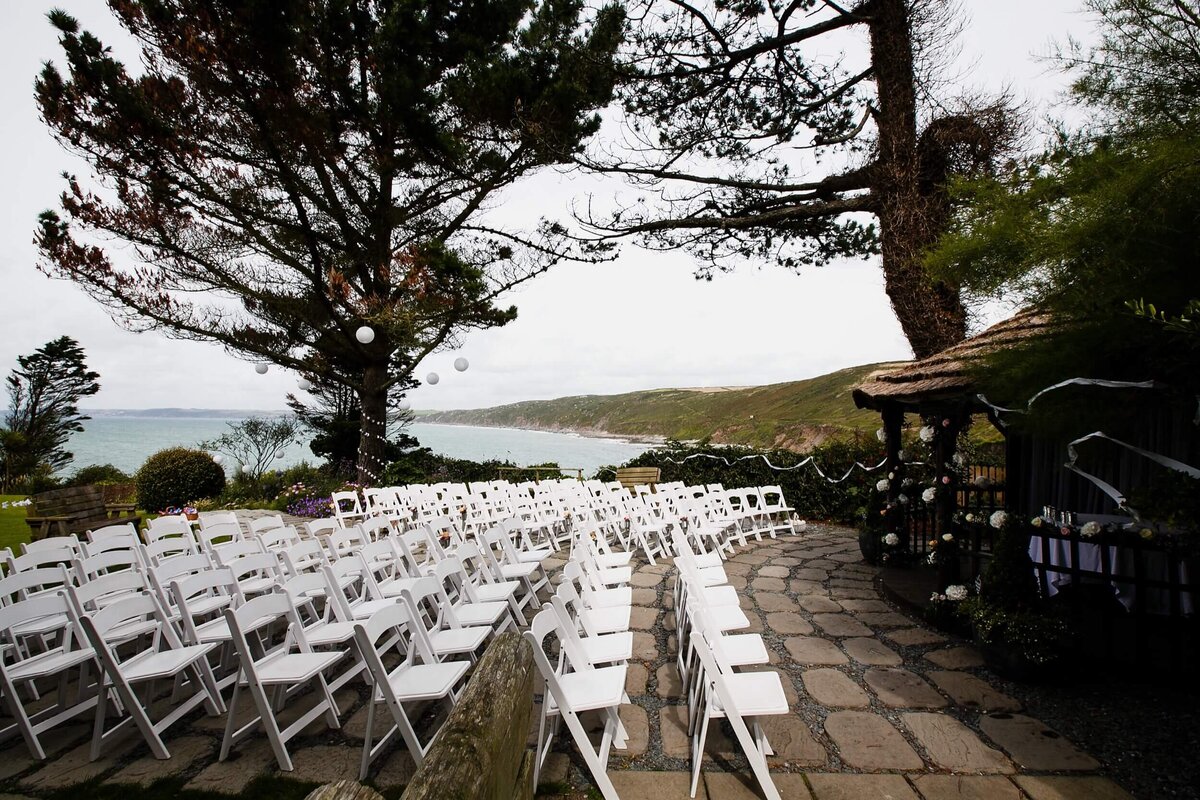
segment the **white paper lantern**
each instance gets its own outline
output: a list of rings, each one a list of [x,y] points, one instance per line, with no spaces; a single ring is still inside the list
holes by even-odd
[[[407,399],[402,399],[398,404],[398,408],[402,411],[406,411],[411,410],[412,406],[411,402]]]
[[[453,366],[456,371],[463,372],[467,370],[469,366],[469,363],[467,359],[463,357],[458,357],[454,362]]]
[[[369,344],[374,341],[375,333],[371,327],[367,326],[361,326],[356,331],[355,336],[358,341],[363,344]]]
[[[262,375],[268,373],[268,364],[264,363],[259,363],[255,365],[255,370],[257,374]]]
[[[435,372],[431,372],[426,376],[426,380],[428,384],[432,385],[436,385],[440,380],[440,376]]]
[[[212,459],[215,463],[219,465],[223,462],[223,457],[220,453],[212,455]]]
[[[285,454],[284,451],[280,450],[275,455],[276,460],[281,460],[283,459]]]
[[[298,387],[303,391],[307,391],[312,388],[312,384],[309,380],[301,378],[298,382]]]

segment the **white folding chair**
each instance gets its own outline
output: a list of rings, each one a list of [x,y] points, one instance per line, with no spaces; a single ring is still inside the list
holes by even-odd
[[[422,638],[411,636],[411,631],[418,626],[405,606],[395,605],[379,611],[368,619],[355,624],[355,639],[370,676],[371,693],[359,779],[365,780],[371,763],[397,733],[403,738],[416,765],[420,766],[436,735],[426,744],[422,744],[404,709],[403,703],[448,699],[452,704],[456,701],[469,666],[467,662],[440,662],[430,651]],[[385,705],[392,716],[393,725],[373,746],[375,716],[380,705]],[[402,658],[390,671],[384,664],[384,658],[393,654]]]
[[[247,522],[247,527],[252,536],[272,530],[284,527],[285,523],[281,515],[276,514],[252,519]]]
[[[324,546],[320,541],[312,539],[306,539],[281,550],[280,556],[285,568],[289,575],[296,575],[308,572],[319,572],[322,565],[328,563],[327,553]]]
[[[185,515],[165,515],[149,520],[145,530],[145,537],[147,544],[152,543],[164,538],[174,538],[181,537],[194,541],[192,522]]]
[[[217,546],[234,542],[239,542],[244,538],[240,523],[235,522],[210,522],[196,532],[196,537],[201,549],[212,552]]]
[[[104,742],[131,721],[136,725],[156,758],[165,759],[171,756],[162,740],[161,733],[202,703],[210,716],[216,716],[225,710],[206,657],[216,644],[183,645],[156,599],[148,592],[122,599],[94,613],[84,613],[79,620],[101,666],[103,682],[96,708],[96,716],[90,754],[93,761],[100,757]],[[157,722],[152,721],[145,703],[133,688],[137,684],[151,684],[160,680],[175,681],[176,694],[185,687],[193,692]],[[147,647],[128,655],[128,648],[120,648],[125,657],[118,653],[117,644],[128,644],[130,627],[152,621],[157,624],[149,635],[150,641]],[[116,694],[124,718],[109,730],[105,730],[110,691]],[[152,696],[149,686],[144,694],[148,700]],[[180,678],[188,678],[187,684],[180,684]]]
[[[366,516],[362,506],[361,500],[357,491],[342,491],[332,493],[331,500],[332,509],[340,527],[347,527],[363,520]]]
[[[66,546],[76,552],[81,552],[82,544],[75,533],[67,536],[50,536],[36,541],[20,543],[20,550],[23,555],[33,552],[52,550],[60,550]],[[11,556],[11,551],[7,553]]]
[[[70,621],[68,600],[64,592],[54,592],[0,606],[0,640],[14,643],[0,648],[0,694],[12,720],[0,730],[0,742],[18,733],[22,736],[33,758],[44,761],[46,753],[39,737],[43,733],[95,706],[97,699],[95,691],[86,691],[88,666],[94,661],[94,654],[90,647],[77,641],[74,623]],[[25,649],[16,645],[21,635],[18,628],[32,619],[60,619],[58,643],[53,647],[26,657]],[[21,700],[22,692],[32,695],[35,702],[39,696],[34,682],[52,678],[58,682],[57,700],[31,714]],[[69,700],[68,681],[75,669],[80,672],[76,699]]]
[[[552,745],[558,718],[565,720],[574,741],[605,800],[620,800],[607,774],[609,746],[625,747],[625,733],[617,712],[625,697],[626,665],[596,668],[587,663],[571,663],[572,672],[556,670],[550,663],[544,650],[546,637],[559,630],[559,621],[553,609],[544,609],[535,616],[530,627],[523,635],[532,646],[535,662],[545,684],[539,722],[539,729],[533,782],[536,786],[541,768]],[[605,722],[598,749],[594,749],[578,714],[586,711],[602,711]]]
[[[286,593],[271,593],[248,601],[237,609],[226,609],[224,616],[239,658],[239,673],[229,707],[228,720],[219,757],[221,761],[226,760],[232,747],[260,726],[265,730],[281,771],[292,771],[293,765],[285,744],[322,714],[331,730],[339,728],[336,705],[322,672],[339,661],[347,654],[342,651],[316,653],[309,646],[291,600]],[[312,682],[316,683],[317,704],[282,731],[275,717],[276,703],[282,701],[290,689],[296,689]],[[282,642],[274,647],[257,650],[251,647],[249,636],[277,622],[287,622],[287,629]],[[237,708],[243,688],[250,693],[257,710],[257,716],[241,727],[236,727]]]
[[[281,551],[287,548],[300,544],[301,540],[295,526],[284,525],[254,534],[254,536],[265,550]]]
[[[414,586],[403,591],[403,598],[413,622],[414,638],[420,639],[434,656],[440,659],[456,655],[466,655],[472,663],[476,660],[476,653],[491,633],[491,626],[466,627],[458,619],[453,606],[445,595],[440,581],[435,576],[418,579]]]

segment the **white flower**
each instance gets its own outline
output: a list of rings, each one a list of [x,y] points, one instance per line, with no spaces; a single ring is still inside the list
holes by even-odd
[[[953,534],[947,533],[942,535],[942,540],[946,542],[953,542],[954,538]]]
[[[965,464],[965,457],[960,453],[956,453],[952,456],[952,460],[955,465],[960,467]]]
[[[1154,531],[1149,528],[1142,528],[1139,533],[1140,537],[1146,540],[1153,539],[1154,535]]]
[[[962,585],[951,585],[946,588],[945,594],[947,598],[952,601],[960,601],[966,599],[968,595],[968,591],[966,587]]]
[[[895,546],[899,544],[900,540],[896,533],[888,533],[883,537],[883,541],[885,545],[891,546]]]
[[[921,440],[926,443],[932,442],[936,435],[935,430],[932,426],[925,425],[920,429],[918,435]]]
[[[968,523],[975,523],[975,516],[971,513],[967,513],[964,520]]]
[[[876,436],[879,442],[886,443],[887,439],[886,430],[881,426],[876,432]]]
[[[887,477],[890,481],[895,479],[895,472],[894,471],[888,473]]]
[[[1097,535],[1101,532],[1101,524],[1093,520],[1088,522],[1083,525],[1080,531],[1081,535],[1086,538],[1091,538]]]
[[[1035,517],[1031,519],[1030,523],[1034,528],[1039,528],[1043,525],[1044,521],[1041,517]]]
[[[991,484],[990,479],[984,475],[979,475],[974,480],[974,484],[977,488],[984,489],[988,488]]]
[[[906,495],[902,493],[897,496],[896,501],[901,505],[905,505],[909,503],[909,499]]]
[[[906,462],[908,459],[908,454],[906,450],[900,449],[897,454],[898,459],[902,462]]]
[[[876,484],[876,490],[880,492],[884,492],[888,491],[889,487],[889,481],[885,479],[880,479]]]
[[[937,592],[933,592],[930,597],[930,602],[938,602],[941,598]]]
[[[1006,512],[1002,510],[993,513],[989,519],[989,523],[993,528],[1000,529],[1004,527],[1008,520],[1008,516]]]
[[[914,485],[914,480],[910,478],[906,478],[902,480],[901,485],[902,488],[909,488]]]
[[[924,490],[922,494],[922,500],[926,503],[932,503],[936,497],[938,491],[933,487],[929,487]]]

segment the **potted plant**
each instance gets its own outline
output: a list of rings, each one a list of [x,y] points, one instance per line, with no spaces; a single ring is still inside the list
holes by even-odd
[[[1020,680],[1042,679],[1052,676],[1064,660],[1069,648],[1069,630],[1063,621],[1052,615],[1040,598],[1031,559],[1028,554],[1028,532],[1004,511],[997,511],[989,518],[989,524],[998,530],[990,562],[981,577],[979,594],[964,601],[960,607],[962,613],[970,622],[975,640],[988,666],[1003,676]]]

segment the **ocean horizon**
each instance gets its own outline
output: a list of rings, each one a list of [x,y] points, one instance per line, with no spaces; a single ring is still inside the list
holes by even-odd
[[[216,438],[228,430],[227,423],[253,416],[277,416],[284,412],[192,409],[109,409],[84,411],[93,417],[83,423],[84,431],[74,434],[66,446],[74,455],[73,463],[59,473],[66,475],[91,464],[111,464],[132,475],[149,455],[164,448],[178,446],[196,447],[202,442]],[[405,431],[436,453],[476,461],[494,460],[510,461],[522,467],[552,461],[564,468],[580,468],[587,477],[601,466],[622,464],[653,446],[649,443],[563,432],[414,422]],[[283,469],[303,462],[317,463],[321,460],[312,454],[307,438],[285,448],[273,467]],[[172,417],[164,412],[179,412]]]

